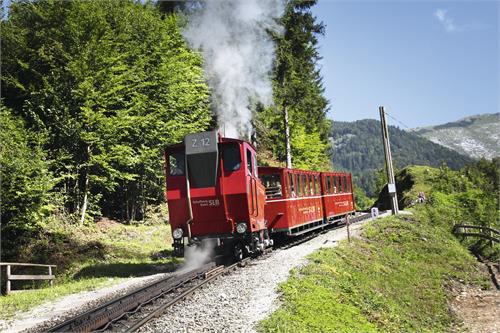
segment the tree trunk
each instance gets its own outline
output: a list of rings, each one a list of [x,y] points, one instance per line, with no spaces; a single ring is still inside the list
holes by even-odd
[[[290,134],[288,116],[288,111],[286,106],[284,106],[283,109],[284,122],[285,132],[286,153],[286,167],[291,169],[292,167],[291,144],[290,146]]]
[[[84,193],[83,201],[82,205],[80,222],[80,226],[82,226],[84,222],[87,208],[88,204],[88,197],[89,177],[89,170],[88,166],[86,166],[85,171]],[[90,160],[90,157],[91,149],[89,144],[87,147],[88,160]]]
[[[86,170],[85,176],[84,193],[83,202],[81,211],[80,226],[82,226],[84,222],[87,208],[88,202],[88,189],[89,179],[88,170]]]

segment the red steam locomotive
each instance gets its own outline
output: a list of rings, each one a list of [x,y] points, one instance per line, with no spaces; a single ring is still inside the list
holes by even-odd
[[[183,255],[185,244],[216,248],[224,253],[232,253],[237,260],[244,256],[262,251],[273,244],[273,238],[299,235],[338,221],[347,214],[354,213],[352,182],[350,173],[326,172],[319,172],[273,167],[257,167],[256,150],[250,143],[236,139],[222,138],[214,131],[187,135],[183,143],[172,145],[165,150],[166,194],[174,243],[174,254]]]

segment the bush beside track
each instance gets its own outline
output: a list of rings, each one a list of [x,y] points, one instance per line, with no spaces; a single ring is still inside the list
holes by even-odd
[[[498,210],[491,213],[485,211],[489,194],[481,191],[477,185],[458,174],[446,169],[442,170],[424,167],[411,167],[402,171],[398,178],[407,184],[400,184],[400,200],[411,203],[420,190],[426,192],[429,200],[424,204],[416,204],[412,209],[414,214],[380,219],[367,225],[361,236],[350,243],[345,242],[334,248],[319,250],[311,255],[309,264],[292,272],[290,279],[281,285],[283,303],[279,309],[260,323],[259,330],[263,332],[436,332],[449,331],[455,319],[449,308],[451,285],[456,282],[487,288],[491,286],[482,267],[466,248],[471,243],[462,243],[452,235],[451,230],[454,220],[475,217],[475,222],[485,224],[488,216],[498,216]],[[486,197],[487,201],[469,200],[473,195]],[[473,207],[470,203],[474,203],[479,207]]]

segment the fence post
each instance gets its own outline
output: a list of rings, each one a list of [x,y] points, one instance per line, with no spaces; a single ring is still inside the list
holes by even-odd
[[[11,279],[10,281],[11,273],[11,269],[10,265],[7,265],[6,268],[7,281],[6,282],[6,295],[9,295],[11,291]]]
[[[52,274],[52,266],[49,265],[48,268],[48,272],[50,277]],[[53,284],[53,279],[50,279],[49,282],[49,283],[52,288]]]

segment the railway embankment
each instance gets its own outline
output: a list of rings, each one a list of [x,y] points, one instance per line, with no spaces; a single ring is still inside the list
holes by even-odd
[[[480,173],[470,174],[451,171],[445,168],[410,167],[401,171],[397,177],[399,188],[398,193],[401,206],[412,207],[413,214],[381,219],[369,224],[358,238],[349,243],[345,242],[338,247],[319,250],[310,255],[308,264],[292,271],[290,278],[280,286],[282,305],[258,325],[261,332],[441,332],[463,330],[474,332],[491,332],[500,330],[500,293],[491,282],[486,269],[471,252],[480,251],[494,260],[499,248],[480,240],[460,240],[452,234],[453,223],[464,220],[483,225],[497,223],[498,206],[493,205],[493,212],[488,211],[496,193],[482,186],[481,182],[488,182],[487,175],[478,180]],[[418,192],[426,192],[425,203],[417,203]]]

